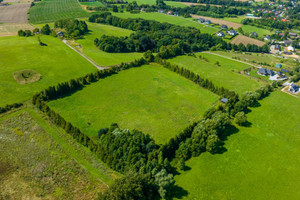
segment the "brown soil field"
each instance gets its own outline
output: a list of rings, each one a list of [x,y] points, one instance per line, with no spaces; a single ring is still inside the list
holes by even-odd
[[[179,2],[181,3],[188,6],[195,5],[196,6],[197,5],[201,5],[206,6],[207,4],[200,3],[196,3],[184,2]],[[208,4],[211,6],[222,7],[221,5]]]
[[[5,23],[26,23],[28,22],[27,15],[28,9],[30,8],[30,4],[29,3],[27,4],[23,3],[25,4],[17,4],[6,6],[0,7],[0,22]]]
[[[261,41],[248,37],[247,37],[243,35],[239,35],[235,37],[231,42],[232,44],[236,44],[237,45],[241,43],[245,45],[246,46],[248,44],[254,44],[258,46],[262,46],[266,43],[262,41]]]
[[[236,29],[242,26],[242,24],[231,22],[215,18],[208,17],[196,15],[190,15],[194,18],[197,19],[202,18],[206,19],[211,20],[212,23],[216,24],[223,25],[223,24],[229,26],[227,27],[231,27],[235,29]]]
[[[3,23],[5,24],[0,24],[0,37],[6,36],[10,36],[17,35],[17,31],[21,29],[24,30],[32,30],[35,28],[29,24],[21,23],[22,24],[18,23]]]

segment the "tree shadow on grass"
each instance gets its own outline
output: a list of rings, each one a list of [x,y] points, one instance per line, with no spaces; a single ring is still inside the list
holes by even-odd
[[[167,198],[166,196],[166,200],[171,200],[175,198],[178,199],[182,199],[182,198],[187,196],[188,195],[188,191],[181,187],[177,185],[174,185],[170,191],[169,195],[168,196]]]

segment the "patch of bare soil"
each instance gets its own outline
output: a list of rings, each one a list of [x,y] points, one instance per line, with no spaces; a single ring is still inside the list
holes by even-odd
[[[30,7],[30,3],[25,3],[23,4],[15,4],[7,6],[1,6],[0,9],[0,22],[5,23],[26,23],[28,22],[27,15],[28,10]]]
[[[265,42],[258,40],[242,35],[239,35],[235,37],[231,42],[233,44],[239,45],[241,43],[245,45],[246,46],[248,44],[254,44],[258,46],[262,46],[266,43]]]

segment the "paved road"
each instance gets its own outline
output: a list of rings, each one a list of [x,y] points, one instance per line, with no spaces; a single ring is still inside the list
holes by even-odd
[[[75,49],[70,45],[67,43],[67,40],[63,40],[63,44],[64,43],[69,47],[79,54],[89,62],[93,65],[99,70],[107,69],[105,67],[101,67],[99,66],[86,56],[82,53]]]

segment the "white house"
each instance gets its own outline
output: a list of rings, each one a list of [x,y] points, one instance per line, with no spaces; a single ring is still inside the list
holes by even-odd
[[[217,35],[219,37],[224,37],[226,35],[222,32],[218,32]]]

